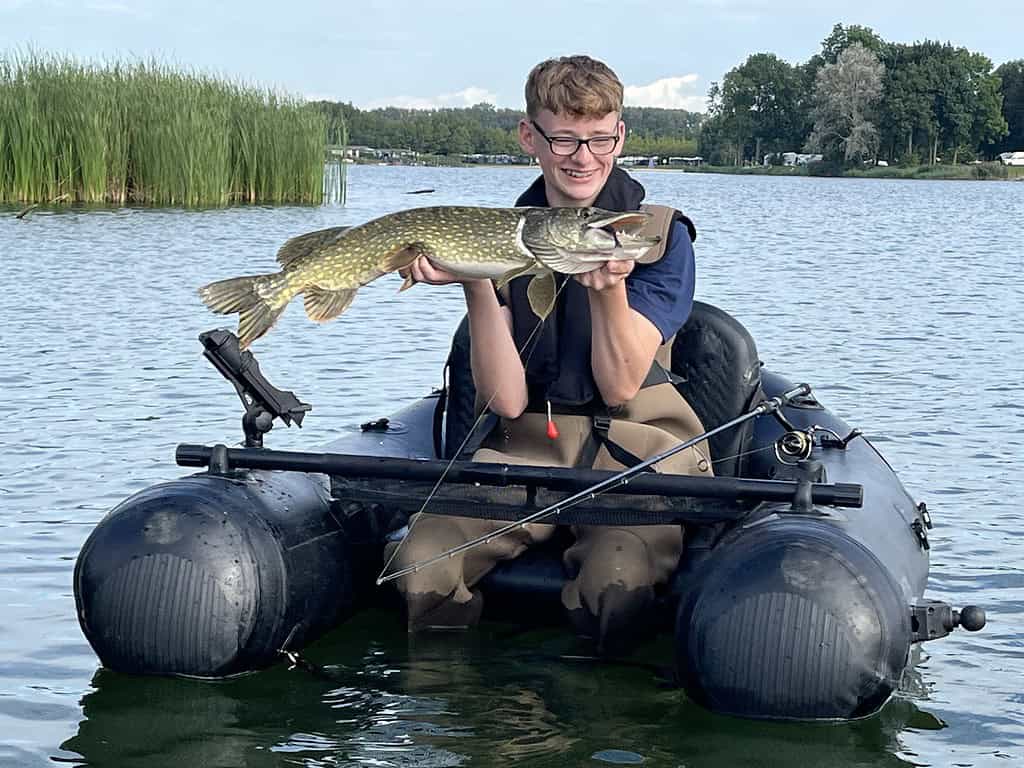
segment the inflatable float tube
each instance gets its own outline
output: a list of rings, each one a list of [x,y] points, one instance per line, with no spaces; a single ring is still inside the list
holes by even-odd
[[[898,687],[914,643],[943,637],[956,627],[979,630],[986,620],[980,607],[957,609],[924,597],[929,565],[929,511],[913,500],[874,445],[818,403],[808,388],[762,369],[752,338],[734,318],[714,307],[698,302],[673,351],[673,369],[685,380],[679,385],[706,425],[731,425],[708,437],[717,477],[697,478],[638,473],[627,483],[580,503],[565,504],[573,495],[616,478],[611,472],[479,464],[467,460],[473,403],[466,324],[457,332],[447,366],[447,387],[314,453],[266,450],[261,441],[275,419],[300,423],[309,406],[265,381],[255,360],[227,330],[202,334],[206,357],[235,385],[244,405],[245,448],[180,445],[177,463],[207,470],[143,490],[122,502],[101,521],[85,543],[75,566],[74,589],[80,626],[104,666],[125,673],[217,678],[257,670],[297,651],[367,603],[384,599],[376,581],[386,540],[397,537],[442,473],[446,479],[430,508],[433,513],[472,515],[513,521],[556,504],[560,524],[680,524],[686,527],[686,549],[672,583],[660,598],[659,623],[675,637],[675,675],[690,697],[714,711],[766,719],[849,719],[876,713]],[[482,583],[487,614],[518,623],[562,620],[559,596],[564,577],[557,539],[495,569]]]

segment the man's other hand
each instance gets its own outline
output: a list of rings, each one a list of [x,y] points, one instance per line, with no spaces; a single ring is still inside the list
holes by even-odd
[[[582,285],[592,290],[599,291],[604,291],[615,287],[624,281],[627,276],[633,271],[635,264],[634,260],[617,260],[605,262],[599,269],[574,276],[576,280]]]

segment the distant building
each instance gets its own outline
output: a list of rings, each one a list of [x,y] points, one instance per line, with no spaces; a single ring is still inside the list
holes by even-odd
[[[702,164],[705,159],[701,156],[695,156],[691,157],[681,156],[671,156],[665,157],[654,155],[652,156],[620,156],[616,161],[618,165],[630,167],[683,166],[698,166]]]
[[[361,145],[349,145],[344,148],[344,159],[354,161],[370,161],[375,160],[379,162],[404,163],[414,162],[419,159],[420,153],[414,150],[398,148],[377,148]],[[331,149],[330,154],[338,154],[338,150]]]
[[[781,165],[786,166],[797,166],[806,165],[813,162],[820,162],[823,158],[822,154],[799,153],[793,152],[783,152],[781,155]],[[763,166],[770,166],[779,157],[779,153],[770,153],[764,156],[763,161]]]
[[[1017,151],[1001,153],[998,157],[1001,163],[1008,166],[1024,166],[1024,151]]]
[[[349,145],[344,148],[344,156],[349,159],[356,160],[362,157],[372,157],[376,158],[375,154],[376,150],[371,147],[359,145]],[[336,152],[334,149],[332,153]]]
[[[510,165],[520,165],[524,164],[528,165],[532,162],[531,158],[525,155],[498,154],[474,153],[461,155],[462,161],[469,164]]]

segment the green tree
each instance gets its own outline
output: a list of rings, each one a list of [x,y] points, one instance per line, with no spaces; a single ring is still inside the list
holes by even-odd
[[[464,125],[457,125],[451,132],[449,140],[446,149],[446,154],[459,155],[472,153],[475,147],[471,137],[469,128]]]
[[[881,58],[887,43],[869,27],[853,25],[845,27],[841,24],[836,24],[828,37],[823,40],[821,53],[822,65],[836,63],[839,57],[846,49],[855,44],[859,44]]]
[[[1002,97],[1002,114],[1007,124],[1007,134],[994,148],[994,152],[1024,151],[1024,59],[1003,63],[994,73],[1000,80],[1000,90]]]
[[[885,63],[886,67],[883,90],[883,105],[880,120],[883,145],[888,147],[887,157],[892,161],[901,156],[906,163],[916,163],[915,138],[920,134],[930,136],[935,132],[937,125],[932,109],[933,99],[927,68],[919,61],[920,55],[911,46],[895,45],[889,47]]]
[[[1001,81],[998,75],[992,72],[992,61],[982,54],[970,53],[967,58],[967,84],[974,108],[971,112],[970,128],[964,146],[971,151],[980,149],[987,154],[992,154],[992,150],[999,140],[1008,134],[1008,122],[1003,113],[1004,96],[1001,90]]]
[[[737,166],[749,158],[759,163],[765,151],[783,151],[802,144],[804,139],[803,129],[807,122],[802,117],[802,81],[798,70],[773,54],[761,53],[749,56],[745,63],[727,73],[720,84],[712,83],[709,93],[709,124],[701,134],[702,152],[706,147],[708,154],[720,157],[730,156]],[[712,138],[727,146],[708,146]]]

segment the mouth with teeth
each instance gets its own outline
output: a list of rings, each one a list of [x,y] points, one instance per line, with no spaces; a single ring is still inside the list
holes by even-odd
[[[597,170],[583,170],[562,167],[561,171],[571,179],[579,181],[583,181],[588,180],[596,174]]]

